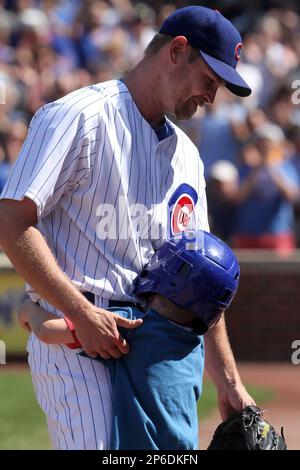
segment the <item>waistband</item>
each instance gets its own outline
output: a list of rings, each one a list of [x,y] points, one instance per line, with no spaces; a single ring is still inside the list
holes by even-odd
[[[108,303],[108,307],[122,307],[141,308],[141,305],[137,303],[126,301],[113,300],[109,300]],[[90,292],[82,292],[82,293],[88,301],[95,305],[95,294],[94,294]]]

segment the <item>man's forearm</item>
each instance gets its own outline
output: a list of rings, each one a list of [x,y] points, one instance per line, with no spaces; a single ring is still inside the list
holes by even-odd
[[[225,385],[234,384],[240,381],[240,377],[236,365],[227,334],[224,315],[217,324],[204,335],[206,354],[206,368],[208,373],[218,388]]]
[[[88,301],[81,295],[64,274],[58,265],[51,251],[41,233],[34,227],[30,227],[25,230],[18,229],[17,222],[14,228],[8,229],[6,233],[1,235],[1,243],[4,250],[12,263],[18,272],[37,292],[54,306],[73,319],[75,311],[78,316],[88,305]]]
[[[44,298],[70,318],[75,325],[78,338],[85,352],[92,357],[99,355],[105,359],[113,358],[117,359],[123,354],[128,353],[129,347],[118,331],[118,326],[132,329],[140,326],[142,320],[129,320],[113,312],[108,312],[104,309],[95,307],[75,288],[59,267],[45,240],[39,231],[35,228],[37,216],[37,210],[34,202],[27,197],[20,201],[6,199],[0,201],[0,244],[21,276]]]

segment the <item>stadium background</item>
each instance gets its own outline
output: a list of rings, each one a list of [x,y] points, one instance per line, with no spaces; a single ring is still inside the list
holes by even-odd
[[[236,248],[241,225],[255,227],[254,234],[261,248],[237,250],[241,265],[242,278],[238,296],[227,314],[229,336],[246,381],[253,387],[260,405],[267,403],[272,422],[286,427],[287,441],[290,448],[300,449],[300,439],[293,430],[300,418],[296,392],[299,388],[300,353],[296,355],[292,344],[300,338],[300,319],[297,309],[299,296],[300,264],[300,196],[300,104],[300,12],[299,1],[240,1],[230,0],[206,2],[178,1],[162,2],[156,1],[108,0],[0,0],[0,192],[8,177],[26,134],[31,117],[40,106],[82,86],[121,76],[141,58],[145,47],[163,19],[175,8],[191,4],[199,4],[218,9],[233,22],[243,35],[244,45],[240,69],[253,88],[252,96],[242,101],[222,90],[211,108],[199,111],[193,119],[181,125],[198,147],[206,169],[211,230]],[[15,311],[23,296],[23,284],[4,255],[0,253],[0,339],[6,350],[5,360],[0,361],[0,448],[47,448],[48,444],[43,419],[35,403],[26,365],[25,347],[27,335],[15,325]],[[262,160],[282,165],[293,178],[294,193],[283,199],[280,214],[273,211],[274,189],[268,180],[257,177],[257,184],[262,183],[269,204],[257,204],[254,216],[246,203],[238,198],[246,165],[252,172]],[[215,392],[208,382],[205,403],[199,405],[209,412],[203,426],[206,441],[219,417],[215,411]],[[274,240],[279,235],[277,248],[269,249],[269,240],[261,239],[263,223],[267,218],[274,229]],[[295,242],[292,247],[279,237],[288,231]]]

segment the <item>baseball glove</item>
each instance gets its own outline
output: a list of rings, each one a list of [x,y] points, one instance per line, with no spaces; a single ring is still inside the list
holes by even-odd
[[[235,414],[220,424],[217,428],[210,444],[207,450],[287,450],[285,439],[283,433],[283,428],[281,428],[281,435],[278,435],[273,426],[268,423],[262,416],[262,412],[257,406],[247,406],[243,411]]]

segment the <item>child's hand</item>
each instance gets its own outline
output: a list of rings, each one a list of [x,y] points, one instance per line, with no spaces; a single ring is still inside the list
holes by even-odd
[[[19,325],[24,329],[30,332],[32,331],[28,322],[29,318],[29,314],[27,308],[32,302],[29,300],[25,300],[20,306],[18,310],[17,317]]]

